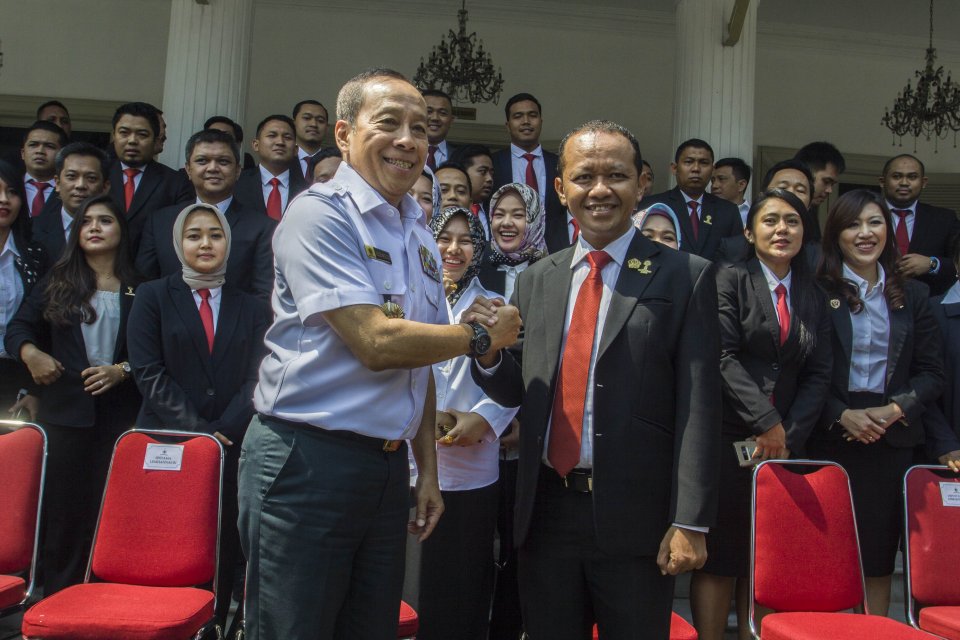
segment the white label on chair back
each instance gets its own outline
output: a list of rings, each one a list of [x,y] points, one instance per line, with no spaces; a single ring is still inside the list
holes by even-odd
[[[143,468],[149,470],[179,471],[181,468],[184,446],[180,445],[153,443],[147,444],[145,459]]]
[[[960,483],[952,482],[939,482],[943,506],[954,507],[960,507]]]

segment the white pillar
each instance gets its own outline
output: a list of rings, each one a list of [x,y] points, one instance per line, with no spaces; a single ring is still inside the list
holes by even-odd
[[[241,123],[244,118],[250,51],[250,42],[254,0],[208,0],[210,4],[200,4],[195,0],[172,0],[162,111],[167,124],[167,142],[159,161],[176,168],[184,166],[184,150],[187,139],[200,128],[209,116],[225,115]]]
[[[685,140],[695,138],[703,139],[713,147],[717,159],[730,156],[743,158],[748,164],[753,164],[753,138],[757,12],[758,0],[750,0],[739,41],[735,46],[723,46],[726,30],[737,0],[676,0],[677,45],[673,140],[675,147]]]

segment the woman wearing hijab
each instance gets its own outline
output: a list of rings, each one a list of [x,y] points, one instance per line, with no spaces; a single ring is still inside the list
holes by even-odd
[[[138,279],[128,256],[129,233],[126,218],[107,195],[87,199],[77,211],[63,255],[26,298],[6,330],[5,351],[25,364],[36,386],[39,403],[38,420],[44,425],[48,439],[47,479],[45,500],[46,534],[44,545],[45,594],[50,594],[83,580],[91,537],[114,442],[122,432],[133,425],[140,399],[127,365],[126,325]]]
[[[681,238],[679,223],[671,207],[662,203],[654,203],[649,207],[636,213],[634,217],[634,224],[646,238],[665,245],[675,250],[679,250]]]
[[[205,204],[194,204],[182,209],[173,226],[173,243],[183,271],[140,286],[128,328],[130,362],[136,383],[144,396],[137,421],[140,428],[188,430],[212,434],[224,445],[226,457],[222,507],[217,614],[222,624],[230,605],[233,572],[239,552],[236,482],[240,443],[254,411],[252,399],[259,363],[265,353],[263,337],[270,320],[269,310],[263,301],[225,281],[226,266],[230,251],[230,226],[217,207]]]
[[[486,640],[493,579],[493,546],[498,504],[498,437],[508,426],[517,410],[502,407],[488,398],[472,380],[469,357],[463,356],[433,365],[437,397],[438,474],[445,507],[444,514],[431,536],[422,544],[419,602],[420,625],[418,636],[421,640],[460,638],[466,640]],[[449,207],[433,215],[430,223],[440,251],[447,293],[448,315],[451,323],[457,323],[477,295],[496,297],[481,286],[475,274],[484,249],[485,240],[480,222],[467,208]]]

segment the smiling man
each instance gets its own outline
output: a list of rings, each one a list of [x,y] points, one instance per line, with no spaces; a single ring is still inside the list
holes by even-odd
[[[268,298],[273,286],[272,270],[273,254],[271,242],[276,223],[233,195],[239,174],[239,148],[232,136],[219,130],[207,129],[191,135],[186,146],[185,170],[197,194],[196,203],[212,204],[223,212],[231,228],[231,245],[227,265],[226,278],[230,283],[244,291]],[[181,271],[182,265],[175,251],[172,239],[173,225],[183,206],[175,205],[159,210],[149,217],[145,224],[136,258],[136,266],[141,275],[149,279],[159,278]]]
[[[641,157],[637,141],[628,130],[610,121],[591,121],[570,132],[561,143],[559,173],[555,186],[561,200],[579,223],[580,235],[571,248],[546,256],[519,274],[511,302],[519,306],[527,339],[515,347],[477,357],[473,378],[501,405],[523,407],[514,536],[519,552],[520,597],[525,627],[532,640],[588,640],[595,621],[603,637],[668,637],[675,574],[701,567],[706,558],[704,531],[713,524],[716,510],[716,460],[719,454],[720,397],[719,342],[715,272],[709,262],[688,253],[674,251],[643,237],[631,222],[640,187]],[[492,315],[497,305],[474,303]]]
[[[318,100],[303,100],[295,105],[292,117],[295,127],[297,149],[295,166],[299,168],[300,175],[304,178],[307,184],[311,182],[308,172],[308,164],[311,158],[320,151],[323,139],[328,129],[328,111]]]
[[[743,227],[737,206],[705,191],[712,177],[714,158],[713,148],[706,142],[699,139],[691,139],[679,144],[670,170],[677,182],[676,188],[642,199],[640,209],[645,208],[656,202],[663,202],[672,208],[680,223],[682,239],[680,249],[711,260],[716,259],[722,238],[742,235]]]
[[[452,102],[450,96],[441,90],[435,89],[429,89],[422,92],[427,108],[427,128],[428,146],[427,165],[434,171],[446,161],[451,160],[456,148],[446,140],[454,120]]]
[[[324,639],[379,640],[395,638],[404,572],[405,525],[409,503],[409,476],[406,441],[410,441],[419,471],[416,487],[416,518],[407,527],[425,540],[444,510],[438,484],[434,433],[436,396],[430,365],[471,352],[476,355],[514,343],[520,329],[516,308],[504,305],[487,332],[479,323],[449,325],[438,250],[421,208],[408,193],[422,172],[427,152],[426,104],[417,89],[398,72],[375,68],[348,81],[338,93],[335,139],[344,159],[333,180],[312,187],[291,204],[275,234],[274,322],[265,339],[269,353],[262,363],[254,399],[257,411],[244,440],[239,479],[241,539],[248,562],[246,590],[246,634],[252,640]]]

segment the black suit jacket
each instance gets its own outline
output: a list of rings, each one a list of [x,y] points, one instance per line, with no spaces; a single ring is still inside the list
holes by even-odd
[[[739,439],[761,434],[781,422],[786,430],[787,446],[793,457],[804,457],[806,441],[821,414],[832,371],[831,322],[823,296],[813,282],[808,283],[819,303],[817,322],[808,328],[816,342],[815,348],[807,355],[802,352],[800,341],[800,322],[792,320],[786,342],[780,345],[780,327],[765,275],[756,257],[745,263],[719,266],[717,275],[721,346],[721,368],[724,396],[724,432]]]
[[[41,317],[47,301],[45,293],[47,277],[38,283],[24,300],[18,312],[8,326],[5,338],[5,350],[19,360],[20,350],[24,344],[31,343],[60,362],[65,370],[54,383],[35,387],[40,401],[39,422],[74,427],[90,427],[107,417],[112,424],[132,426],[140,401],[140,396],[131,378],[102,395],[103,406],[109,407],[109,416],[98,416],[95,405],[96,397],[85,392],[81,372],[90,367],[79,318],[66,327],[52,327]],[[120,290],[120,321],[113,358],[114,363],[127,361],[126,329],[128,316],[135,297],[133,284],[122,283]]]
[[[31,231],[32,235],[32,241],[42,246],[51,265],[58,260],[64,251],[66,242],[61,213],[62,209],[62,202],[58,195],[54,194],[47,199],[39,215],[32,219]]]
[[[927,274],[916,278],[928,286],[932,295],[942,295],[957,279],[957,272],[951,256],[951,243],[960,231],[960,224],[954,211],[918,202],[916,208],[913,232],[909,245],[909,252],[938,258],[940,262],[939,273],[935,275]]]
[[[113,160],[110,171],[110,195],[121,211],[125,211],[129,225],[131,254],[136,255],[143,228],[152,213],[160,209],[177,204],[184,206],[196,199],[195,192],[185,173],[177,171],[153,160],[143,167],[139,185],[136,190],[129,210],[125,210],[124,182],[120,160]]]
[[[273,285],[273,263],[272,236],[277,223],[266,215],[260,215],[243,204],[235,197],[225,214],[231,230],[231,246],[226,275],[227,282],[249,293],[269,298]],[[182,209],[178,204],[158,211],[151,215],[144,226],[140,249],[136,258],[136,266],[141,275],[150,280],[182,272],[182,266],[174,250],[172,235],[174,222]]]
[[[266,215],[266,203],[264,199],[259,166],[252,169],[242,171],[240,175],[234,191],[234,197],[240,200],[245,205],[253,211]],[[295,162],[290,171],[289,186],[289,195],[287,205],[298,195],[310,186],[304,179]]]
[[[742,235],[743,229],[738,207],[730,202],[708,193],[704,193],[697,237],[695,241],[690,220],[690,212],[678,186],[669,191],[649,196],[641,201],[640,208],[646,208],[652,204],[658,202],[666,204],[672,208],[678,219],[681,229],[681,250],[698,255],[711,261],[717,260],[721,238]]]
[[[720,415],[719,329],[716,322],[717,298],[714,266],[697,257],[665,248],[635,233],[612,295],[594,369],[593,507],[598,546],[607,553],[654,556],[670,523],[711,527],[716,513]],[[524,418],[521,435],[515,528],[516,543],[523,544],[530,526],[557,376],[572,272],[570,266],[573,248],[543,258],[519,275],[513,298],[524,321],[524,335],[516,347],[501,352],[502,360],[494,376],[487,378],[474,368],[474,378],[493,400],[505,406],[522,406]]]
[[[212,355],[209,350],[205,333],[192,292],[178,273],[139,287],[128,327],[130,362],[135,380],[144,398],[137,420],[139,427],[177,429],[212,433],[219,431],[235,443],[239,443],[254,412],[253,392],[258,380],[258,367],[266,351],[262,339],[270,321],[270,311],[265,302],[228,284],[223,287]]]
[[[944,384],[942,342],[939,329],[929,307],[927,286],[908,280],[905,284],[905,303],[902,308],[889,310],[890,325],[889,346],[883,403],[896,402],[905,413],[905,422],[899,422],[887,430],[884,439],[894,447],[914,447],[924,441],[924,413],[927,405],[939,397]],[[850,309],[842,298],[830,295],[830,301],[833,330],[832,338],[834,362],[831,384],[824,409],[820,417],[819,424],[812,437],[838,440],[845,430],[834,424],[849,405],[849,375],[852,345],[852,326]]]
[[[559,197],[554,186],[557,175],[558,156],[548,151],[543,150],[546,178],[545,186],[547,193],[544,205],[545,225],[545,239],[549,253],[554,253],[570,246],[566,209],[560,202]],[[497,151],[492,156],[494,175],[494,191],[506,184],[513,182],[512,154],[509,148]],[[489,201],[485,205],[485,210],[490,211]]]
[[[506,272],[499,270],[498,266],[490,262],[487,255],[484,259],[477,274],[479,280],[483,287],[489,291],[498,293],[503,297],[505,290]]]
[[[960,387],[960,376],[957,371],[960,367],[960,303],[942,304],[943,296],[938,296],[930,299],[929,303],[933,315],[937,321],[943,339],[945,384],[943,393],[938,402],[928,405],[928,410],[924,417],[924,423],[926,430],[926,449],[929,458],[934,461],[940,456],[952,451],[960,450]]]

